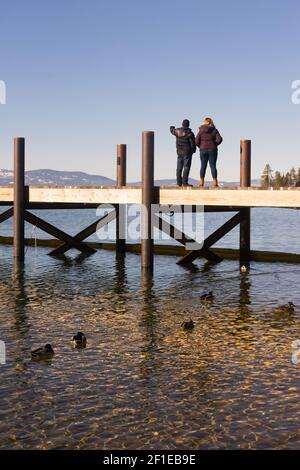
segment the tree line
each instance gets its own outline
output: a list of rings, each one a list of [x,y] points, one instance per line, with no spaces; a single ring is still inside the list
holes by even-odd
[[[292,168],[286,173],[272,170],[270,164],[266,164],[266,165],[261,176],[261,187],[267,188],[268,187],[272,187],[276,188],[283,187],[295,186],[300,186],[300,166],[298,169]]]

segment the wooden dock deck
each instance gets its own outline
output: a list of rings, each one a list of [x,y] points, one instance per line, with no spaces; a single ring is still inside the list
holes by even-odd
[[[245,207],[252,208],[261,207],[276,208],[300,208],[300,188],[261,189],[252,187],[246,188],[235,187],[221,188],[182,188],[167,186],[155,187],[156,203],[163,205],[182,205],[233,208]],[[48,206],[52,204],[57,207],[67,204],[77,206],[97,206],[101,204],[142,204],[142,188],[138,186],[110,187],[77,187],[37,186],[30,186],[27,190],[27,205],[44,206]],[[0,205],[13,205],[14,199],[14,188],[9,186],[1,186],[0,191]]]

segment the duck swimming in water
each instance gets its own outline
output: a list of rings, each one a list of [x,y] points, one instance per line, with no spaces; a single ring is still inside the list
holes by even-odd
[[[82,348],[86,346],[87,340],[85,335],[81,332],[77,332],[77,334],[72,337],[72,341],[73,347],[78,348],[82,347]]]
[[[181,325],[182,328],[187,331],[188,330],[192,330],[194,327],[194,323],[192,319],[188,320],[190,321],[184,321]]]
[[[51,345],[52,344],[47,344],[43,347],[41,347],[32,351],[31,353],[31,357],[34,359],[48,359],[53,357],[54,353],[54,351]]]
[[[204,301],[211,300],[212,300],[214,296],[213,297],[213,293],[214,292],[210,291],[207,293],[203,294],[200,296],[200,300]]]
[[[294,312],[295,308],[295,304],[294,306],[293,302],[288,302],[286,305],[282,305],[275,308],[275,312],[278,313],[290,313]]]

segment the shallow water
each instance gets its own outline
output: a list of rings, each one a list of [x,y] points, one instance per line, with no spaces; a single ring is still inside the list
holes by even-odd
[[[0,339],[6,342],[7,364],[0,366],[0,447],[6,449],[235,449],[296,449],[300,447],[299,367],[291,362],[291,342],[300,338],[300,298],[299,285],[300,267],[294,265],[253,263],[250,274],[240,274],[237,263],[229,260],[213,267],[199,261],[193,269],[180,268],[173,257],[156,257],[154,278],[141,277],[138,255],[127,254],[125,260],[116,258],[113,252],[100,251],[89,258],[68,258],[64,262],[45,256],[49,250],[28,248],[25,271],[13,271],[11,247],[0,247],[1,266],[0,281]],[[36,363],[30,360],[31,349],[50,341],[56,353],[52,361]],[[69,339],[78,330],[84,331],[88,338],[87,349],[73,350]],[[294,314],[274,314],[274,306],[292,299],[297,306]],[[193,332],[183,332],[180,327],[181,322],[191,317],[196,321]],[[210,289],[214,290],[215,300],[204,304],[199,301],[200,294]]]

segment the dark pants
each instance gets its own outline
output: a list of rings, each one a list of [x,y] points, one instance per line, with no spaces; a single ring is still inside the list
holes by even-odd
[[[211,172],[213,179],[217,179],[217,172],[216,165],[217,157],[218,153],[217,150],[200,150],[201,169],[200,170],[200,178],[204,178],[205,176],[207,165],[209,161]]]
[[[177,185],[181,186],[183,184],[188,184],[188,180],[191,164],[192,156],[178,156],[177,163],[177,170],[176,174],[177,178]]]

